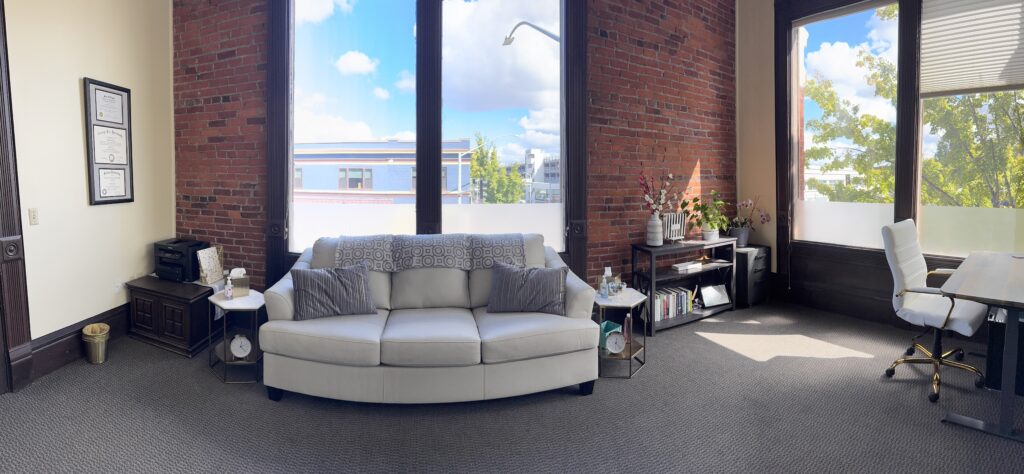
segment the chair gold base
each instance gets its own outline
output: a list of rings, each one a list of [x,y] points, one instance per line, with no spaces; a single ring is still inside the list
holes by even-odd
[[[978,377],[975,382],[976,387],[980,388],[984,386],[985,379],[983,374],[979,369],[959,361],[963,359],[964,349],[958,348],[943,352],[941,341],[942,331],[936,328],[935,345],[932,351],[917,342],[905,352],[906,357],[898,359],[885,371],[885,375],[890,378],[894,375],[896,367],[903,364],[929,364],[933,365],[932,382],[932,392],[929,396],[929,400],[934,403],[938,401],[941,383],[941,366],[950,367],[971,372]],[[915,352],[921,352],[926,357],[909,357]],[[937,358],[934,354],[940,354]]]

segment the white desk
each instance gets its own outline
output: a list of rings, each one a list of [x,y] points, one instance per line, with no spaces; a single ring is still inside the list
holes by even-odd
[[[989,422],[948,411],[942,421],[964,426],[1024,443],[1024,437],[1014,429],[1014,414],[1018,345],[1018,330],[1020,319],[1024,317],[1024,254],[1015,254],[988,252],[972,252],[941,288],[943,295],[961,299],[974,301],[995,307],[1004,308],[1008,311],[1005,327],[999,418],[999,422]],[[995,356],[989,352],[988,357]]]

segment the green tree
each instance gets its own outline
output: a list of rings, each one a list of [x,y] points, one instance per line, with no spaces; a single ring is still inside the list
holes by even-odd
[[[474,182],[475,189],[479,192],[481,203],[517,203],[522,199],[524,194],[522,177],[516,168],[507,169],[500,164],[496,147],[478,131],[475,135],[475,149],[472,154],[470,175]]]
[[[935,156],[925,156],[921,163],[921,202],[930,205],[985,207],[1017,207],[1024,194],[1024,94],[1021,90],[934,98],[925,100],[922,109],[925,130],[940,136]],[[805,167],[817,162],[824,171],[852,169],[860,175],[847,183],[829,185],[810,178],[806,184],[834,201],[851,202],[893,202],[896,124],[860,110],[858,106],[837,94],[830,81],[819,78],[808,78],[803,93],[822,109],[821,117],[806,122],[806,128],[814,133],[814,138],[805,151]],[[868,69],[867,82],[874,88],[876,96],[887,99],[895,108],[897,77],[895,64],[882,57],[863,49],[858,55],[858,66]],[[875,10],[880,19],[894,21],[896,17],[895,5]],[[834,145],[849,142],[849,146]]]

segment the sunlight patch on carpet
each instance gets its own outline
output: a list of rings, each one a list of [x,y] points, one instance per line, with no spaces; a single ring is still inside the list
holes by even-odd
[[[820,340],[801,335],[766,335],[710,333],[696,332],[700,336],[755,361],[764,362],[780,356],[830,359],[851,357],[862,358],[874,358],[871,355]]]
[[[761,322],[757,320],[750,319],[742,321],[728,321],[720,319],[715,317],[706,318],[701,321],[704,322],[721,323],[730,322],[742,324],[755,324],[753,325],[761,324]]]

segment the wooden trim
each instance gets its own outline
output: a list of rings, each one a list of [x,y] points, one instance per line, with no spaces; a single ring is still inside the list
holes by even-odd
[[[105,323],[111,326],[110,340],[114,340],[127,333],[130,309],[128,303],[126,303],[32,341],[31,348],[33,362],[30,378],[34,381],[72,362],[85,357],[84,346],[81,336],[82,328],[92,323]]]
[[[294,261],[288,257],[288,218],[291,180],[292,116],[291,112],[292,80],[292,52],[293,48],[292,19],[293,12],[292,1],[275,1],[268,4],[268,43],[267,96],[267,181],[268,185],[266,209],[266,287],[270,286],[284,275]]]
[[[416,36],[416,163],[417,171],[416,234],[437,234],[442,232],[441,166],[442,148],[442,9],[441,0],[419,0],[416,4],[417,31]]]
[[[791,121],[790,52],[792,48],[791,22],[787,9],[790,5],[785,2],[776,2],[774,45],[774,72],[776,183],[777,272],[788,288],[789,265],[792,206],[792,159],[791,154],[792,136]]]
[[[564,186],[564,206],[566,229],[565,235],[566,262],[571,270],[582,278],[586,278],[587,246],[587,52],[587,32],[588,0],[563,1],[562,6],[562,98],[562,129],[563,133],[562,146]]]
[[[0,394],[27,385],[25,374],[31,367],[31,351],[27,350],[31,337],[29,319],[28,303],[17,175],[17,165],[12,113],[4,2],[0,0],[0,238],[3,242],[0,263]]]

